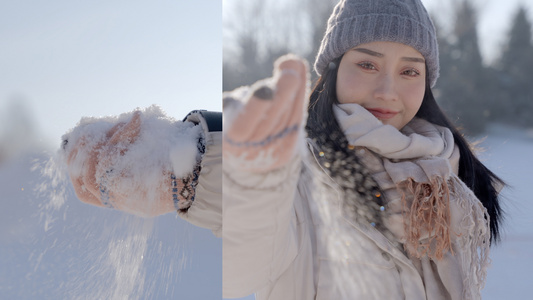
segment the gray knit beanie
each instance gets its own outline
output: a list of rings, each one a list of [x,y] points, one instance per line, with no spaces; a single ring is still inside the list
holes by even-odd
[[[315,63],[315,70],[319,76],[324,73],[330,62],[357,45],[377,41],[387,41],[401,43],[412,47],[418,51],[424,56],[429,72],[429,77],[432,88],[434,86],[439,75],[439,62],[438,47],[435,28],[426,10],[420,0],[341,0],[335,7],[328,21],[326,33],[322,41]]]

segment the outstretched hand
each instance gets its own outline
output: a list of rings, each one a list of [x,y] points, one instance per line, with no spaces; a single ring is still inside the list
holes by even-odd
[[[153,216],[175,211],[175,207],[173,202],[172,183],[170,172],[162,169],[160,173],[161,178],[159,186],[151,186],[135,184],[131,179],[135,176],[127,166],[117,167],[117,159],[125,155],[139,138],[141,129],[141,113],[137,110],[128,122],[121,122],[112,127],[99,138],[89,134],[78,136],[73,140],[65,140],[64,145],[70,178],[77,196],[83,202],[98,206],[106,206],[126,211],[140,216]]]
[[[278,59],[274,65],[273,77],[256,83],[252,86],[246,103],[225,129],[223,149],[224,157],[231,157],[238,160],[243,169],[254,172],[264,172],[276,169],[286,164],[293,158],[299,135],[303,130],[302,121],[304,117],[307,101],[308,79],[308,69],[305,61],[293,55],[287,55]]]

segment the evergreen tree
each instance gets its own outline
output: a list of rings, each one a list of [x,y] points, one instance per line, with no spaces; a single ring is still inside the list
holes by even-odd
[[[228,40],[225,40],[223,51],[223,90],[230,90],[242,85],[252,84],[257,72],[262,72],[264,63],[260,53],[260,49],[265,38],[262,34],[266,25],[263,13],[267,4],[263,1],[236,1],[233,7],[232,17],[224,20],[224,28],[226,32],[230,32],[231,40],[234,44],[232,48],[226,44]],[[231,49],[235,52],[231,55]]]
[[[527,18],[527,13],[525,7],[519,7],[514,17],[507,41],[503,48],[501,57],[496,67],[499,75],[501,94],[502,97],[499,102],[499,107],[503,114],[502,119],[512,124],[526,126],[533,126],[533,86],[531,83],[533,79],[533,50],[531,22]]]
[[[486,71],[483,65],[478,43],[477,24],[477,16],[475,8],[470,0],[459,0],[455,6],[455,21],[453,29],[453,42],[449,44],[441,36],[441,56],[443,69],[438,99],[442,107],[456,124],[463,127],[467,134],[475,135],[484,131],[487,120],[491,112],[486,100],[488,93],[486,89],[489,81]]]

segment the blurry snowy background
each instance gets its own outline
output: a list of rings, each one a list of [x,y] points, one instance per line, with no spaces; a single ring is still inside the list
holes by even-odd
[[[62,134],[76,125],[82,116],[115,115],[157,103],[170,116],[180,120],[192,109],[221,110],[222,2],[213,0],[183,1],[164,0],[153,2],[136,0],[82,1],[10,1],[0,0],[0,299],[221,299],[222,270],[221,259],[222,242],[209,231],[191,226],[172,213],[153,219],[142,219],[111,210],[93,207],[77,200],[69,182],[55,182],[42,174],[50,157],[59,147]]]
[[[440,49],[441,75],[434,90],[437,100],[455,123],[463,127],[470,140],[485,140],[480,144],[486,150],[481,156],[484,162],[512,186],[503,191],[503,207],[507,211],[502,242],[491,250],[493,262],[483,294],[484,299],[531,299],[529,272],[533,267],[533,257],[529,254],[533,246],[533,197],[528,189],[533,183],[530,175],[533,165],[531,155],[533,148],[533,60],[532,24],[533,20],[533,0],[422,0],[437,27]],[[303,56],[312,64],[325,30],[326,21],[338,0],[226,0],[223,7],[223,24],[224,54],[223,89],[228,90],[271,76],[273,61],[281,55],[290,52]]]

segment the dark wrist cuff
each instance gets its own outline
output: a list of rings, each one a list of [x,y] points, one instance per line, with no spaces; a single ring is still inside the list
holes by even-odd
[[[222,131],[222,112],[216,112],[204,110],[194,110],[189,113],[184,119],[184,121],[189,121],[193,122],[197,124],[201,122],[198,117],[195,118],[191,116],[200,115],[205,121],[205,123],[209,132],[213,132]]]

